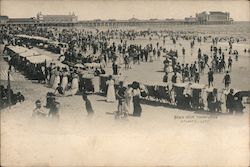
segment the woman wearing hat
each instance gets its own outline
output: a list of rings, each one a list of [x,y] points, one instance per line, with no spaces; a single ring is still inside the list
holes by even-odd
[[[75,72],[77,71],[75,71],[72,77],[73,77],[71,87],[71,95],[75,95],[77,92],[79,88],[79,77],[77,73]]]
[[[57,67],[56,71],[55,72],[55,77],[52,88],[55,89],[56,89],[58,85],[60,82],[60,67]]]
[[[114,84],[115,84],[114,80],[113,80],[111,75],[110,74],[108,81],[106,83],[108,86],[107,94],[106,99],[107,102],[115,102],[116,100],[115,93],[115,89]]]
[[[129,112],[127,113],[132,113],[133,104],[132,97],[132,91],[133,89],[131,85],[132,84],[128,85],[127,86],[127,87],[125,95],[125,102],[126,110]]]
[[[52,88],[54,83],[55,77],[55,73],[56,69],[54,68],[52,68],[52,63],[50,67],[51,69],[50,73],[49,76],[50,74],[49,81],[49,87],[51,87]]]
[[[133,104],[133,116],[135,116],[140,117],[141,115],[142,109],[140,103],[140,98],[141,94],[140,85],[138,82],[133,82],[132,84],[132,88],[133,88],[132,92],[133,100],[132,98]]]
[[[62,80],[62,84],[61,85],[63,89],[63,91],[65,91],[67,87],[68,83],[68,76],[69,74],[66,68],[63,68],[62,76],[63,76]]]

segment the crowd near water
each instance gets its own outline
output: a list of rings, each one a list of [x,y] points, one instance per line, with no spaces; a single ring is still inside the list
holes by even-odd
[[[15,71],[16,70],[21,71],[30,79],[36,80],[40,83],[46,85],[54,90],[47,94],[46,109],[41,105],[41,101],[37,100],[33,116],[59,118],[59,102],[55,99],[65,96],[72,96],[80,94],[85,102],[87,112],[90,117],[95,113],[92,107],[95,104],[89,100],[88,96],[92,93],[101,93],[106,96],[106,102],[111,103],[118,102],[117,110],[114,114],[115,118],[126,117],[126,119],[131,112],[133,116],[140,117],[142,112],[141,101],[158,101],[161,103],[166,103],[170,106],[186,110],[205,110],[212,113],[244,114],[243,98],[249,98],[249,90],[234,90],[231,86],[231,82],[238,82],[232,80],[231,72],[234,68],[234,65],[241,57],[238,50],[234,48],[234,45],[247,42],[246,37],[219,36],[189,31],[155,30],[121,29],[96,29],[41,27],[33,26],[3,26],[1,29],[1,42],[4,46],[3,54],[8,55],[9,71]],[[128,82],[122,72],[123,70],[128,71],[134,68],[134,66],[142,66],[146,63],[152,63],[155,61],[162,61],[162,67],[158,67],[163,70],[162,81],[158,81],[154,84],[149,84],[136,81],[132,82]],[[46,60],[43,62],[33,63],[26,59],[21,57],[16,53],[11,52],[10,46],[18,46],[31,49],[36,48],[44,49],[59,55],[57,59],[51,62]],[[219,74],[224,75],[223,80],[223,88],[220,92],[225,96],[224,104],[214,81],[214,74]],[[207,75],[207,83],[200,83],[200,75]],[[210,53],[204,52],[203,44],[209,45]],[[225,43],[228,49],[223,49],[217,44],[222,42]],[[247,55],[250,53],[250,48],[244,48],[243,53]],[[176,49],[168,47],[170,44],[181,49],[181,53]],[[189,59],[190,49],[195,58]],[[98,78],[99,84],[95,86],[95,79],[92,78]],[[198,50],[194,50],[195,45],[202,46]],[[5,98],[3,92],[1,87],[1,99]],[[189,43],[189,46],[180,44],[183,42]],[[222,105],[225,105],[226,111],[222,111]],[[180,57],[183,60],[189,60],[186,62],[180,61]],[[108,67],[113,68],[110,74]],[[31,37],[43,37],[43,39],[35,38]],[[147,72],[145,68],[145,76]]]

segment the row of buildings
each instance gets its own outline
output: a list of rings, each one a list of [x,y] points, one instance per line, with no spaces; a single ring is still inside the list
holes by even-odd
[[[187,17],[184,19],[155,19],[141,20],[134,18],[133,18],[126,20],[118,20],[114,19],[104,20],[97,19],[93,20],[78,21],[78,17],[73,13],[69,13],[68,15],[45,15],[40,12],[38,13],[36,17],[28,18],[9,18],[6,16],[0,16],[0,24],[22,25],[31,24],[43,26],[86,26],[90,27],[95,26],[129,26],[152,25],[167,25],[171,24],[175,25],[184,24],[230,24],[234,21],[233,20],[228,12],[224,12],[217,11],[213,12],[207,12],[197,13],[195,17]]]

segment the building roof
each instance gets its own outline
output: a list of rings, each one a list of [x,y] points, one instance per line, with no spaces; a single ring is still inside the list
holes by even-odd
[[[7,21],[10,23],[14,23],[23,22],[34,22],[38,21],[34,18],[11,18]]]

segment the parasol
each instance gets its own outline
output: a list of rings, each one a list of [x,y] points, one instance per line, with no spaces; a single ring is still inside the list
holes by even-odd
[[[192,83],[190,87],[192,89],[203,89],[207,86],[203,84],[202,84]]]
[[[33,56],[27,57],[27,60],[31,62],[29,63],[35,64],[44,63],[46,61],[47,62],[51,62],[52,60],[52,58],[46,55],[40,55],[36,56]]]
[[[176,87],[186,87],[190,84],[188,83],[174,83],[173,85]]]
[[[52,62],[56,64],[54,65],[57,66],[61,68],[64,68],[69,69],[69,66],[65,64],[62,64],[64,63],[57,61]]]
[[[19,54],[27,51],[28,49],[24,47],[18,46],[11,46],[13,45],[6,47],[11,50],[13,52]]]
[[[86,63],[84,64],[88,67],[92,67],[96,68],[101,66],[101,64],[99,63]]]
[[[74,67],[83,68],[84,68],[84,65],[79,63],[78,63],[74,65]]]
[[[19,56],[25,58],[25,57],[36,56],[41,55],[39,53],[33,50],[28,50],[25,52],[23,52],[19,54]]]

